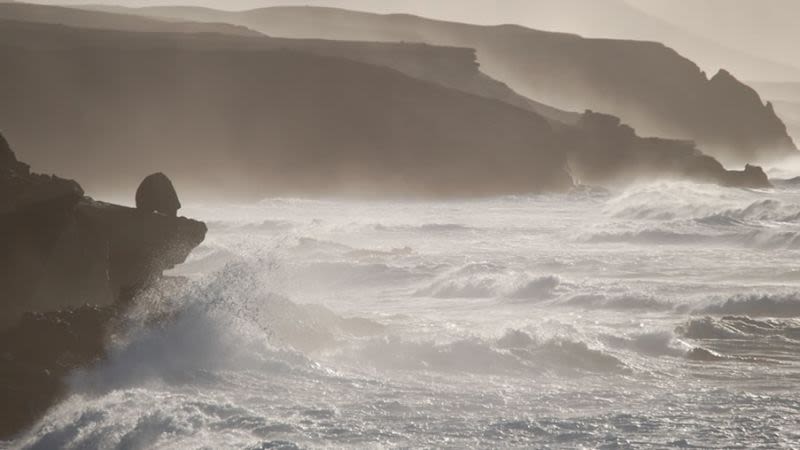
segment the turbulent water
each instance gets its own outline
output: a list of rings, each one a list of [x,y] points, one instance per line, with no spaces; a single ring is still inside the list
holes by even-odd
[[[192,281],[169,284],[145,296],[112,338],[109,361],[72,376],[72,395],[11,445],[32,448],[216,448],[397,447],[709,447],[768,448],[797,446],[800,438],[800,188],[784,185],[772,190],[754,191],[667,182],[615,192],[585,189],[567,195],[518,197],[458,202],[368,202],[277,199],[246,206],[188,208],[184,213],[209,221],[209,238],[177,272]]]

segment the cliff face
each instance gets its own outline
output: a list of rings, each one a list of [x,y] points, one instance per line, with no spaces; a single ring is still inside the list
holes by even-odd
[[[205,239],[205,224],[184,218],[173,218],[95,201],[83,195],[83,190],[75,181],[30,173],[26,165],[18,162],[6,144],[0,170],[0,268],[0,285],[3,293],[0,305],[0,328],[15,323],[25,311],[54,311],[87,303],[110,305],[143,286],[166,270],[184,261],[192,249]]]
[[[769,101],[773,106],[775,111],[782,120],[786,123],[788,131],[796,142],[800,142],[800,82],[789,82],[781,83],[755,83],[754,88],[759,92],[761,96]]]
[[[407,15],[377,15],[322,8],[269,8],[238,13],[174,8],[157,8],[141,10],[142,14],[191,20],[227,21],[267,32],[272,36],[379,41],[405,41],[476,48],[482,69],[489,75],[508,84],[523,95],[566,110],[594,109],[621,117],[644,135],[656,135],[692,140],[725,163],[740,164],[750,161],[766,161],[796,154],[797,149],[786,132],[785,126],[751,89],[724,72],[710,79],[693,63],[667,47],[656,43],[601,39],[585,39],[578,36],[532,30],[517,26],[486,27],[435,21]]]
[[[308,52],[265,50],[261,39],[242,46],[242,38],[81,30],[48,25],[0,22],[0,35],[17,44],[0,47],[0,53],[8,68],[0,73],[0,93],[8,100],[0,109],[0,118],[29,151],[25,158],[88,182],[92,190],[121,185],[135,186],[142,174],[164,169],[180,183],[205,198],[252,199],[272,195],[397,195],[461,197],[556,191],[572,187],[567,165],[581,181],[607,185],[648,177],[670,176],[731,185],[721,165],[691,145],[680,141],[639,138],[619,125],[587,131],[580,115],[554,126],[554,120],[527,109],[406,76],[402,71],[412,72],[416,63],[446,55],[452,57],[432,72],[468,81],[476,72],[472,51],[421,46],[408,55],[393,57],[397,70],[319,54],[334,50],[378,63],[383,51],[404,53],[415,46],[299,41],[291,44]],[[698,163],[713,165],[714,169],[696,173],[686,168]],[[36,152],[36,149],[59,148],[60,152]]]
[[[27,28],[35,31],[7,34],[18,37],[0,51],[6,69],[0,72],[0,93],[6,101],[0,108],[0,121],[26,151],[25,158],[32,163],[82,180],[89,191],[121,185],[135,186],[141,174],[163,170],[196,195],[253,199],[271,195],[311,195],[354,194],[424,196],[473,196],[565,190],[571,186],[563,153],[555,150],[553,127],[541,115],[506,103],[419,80],[389,68],[306,52],[229,47],[225,37],[219,42],[203,36],[136,34],[71,29],[46,25],[0,24],[0,30]],[[23,35],[42,42],[49,33],[61,47],[30,47]],[[95,170],[99,167],[117,167],[115,171]],[[38,152],[59,147],[59,152]]]
[[[283,39],[269,38],[268,43],[277,47],[289,48],[326,56],[338,57],[391,68],[417,79],[425,80],[472,94],[501,101],[536,113],[550,120],[551,124],[557,126],[576,123],[580,115],[558,109],[530,99],[519,94],[507,85],[488,76],[481,71],[476,51],[471,48],[434,46],[426,44],[341,41],[331,41],[307,39]]]
[[[0,359],[0,440],[28,425],[64,392],[63,378],[70,370],[86,365],[103,356],[107,327],[110,321],[139,290],[157,281],[164,271],[184,261],[192,250],[203,241],[207,229],[203,223],[183,218],[170,217],[95,201],[85,196],[81,187],[75,181],[31,173],[27,165],[18,161],[4,137],[0,136]]]
[[[7,22],[0,31],[8,42],[40,49],[63,49],[75,45],[74,39],[48,39],[47,27],[36,28],[31,25],[61,25],[89,30],[108,30],[143,33],[168,33],[183,34],[175,44],[185,49],[249,49],[272,50],[289,49],[340,58],[388,67],[415,78],[432,82],[473,94],[502,101],[540,114],[550,119],[552,123],[577,121],[578,116],[534,101],[520,95],[506,85],[481,72],[474,49],[468,48],[435,46],[415,43],[368,42],[272,38],[244,27],[218,23],[186,22],[179,18],[168,17],[162,20],[135,15],[139,10],[109,7],[114,13],[95,10],[91,11],[53,6],[20,4],[0,8],[0,19]],[[146,45],[153,39],[129,39],[125,42],[116,42],[126,47]],[[81,39],[84,45],[104,46],[105,35],[95,34],[95,40]],[[7,35],[11,28],[23,29],[25,23],[35,35]],[[194,13],[202,13],[203,9],[193,8]]]
[[[746,165],[744,171],[728,171],[715,159],[699,151],[693,142],[656,138],[644,138],[637,136],[633,128],[621,123],[620,119],[614,116],[587,111],[582,116],[577,126],[564,133],[573,175],[582,183],[603,185],[624,184],[656,178],[671,178],[713,183],[725,186],[763,188],[772,186],[761,167]]]

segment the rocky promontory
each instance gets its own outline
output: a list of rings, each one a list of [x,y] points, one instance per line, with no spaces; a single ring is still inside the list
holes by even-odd
[[[569,157],[572,174],[582,183],[605,186],[629,184],[638,181],[647,181],[656,178],[670,178],[731,187],[752,188],[766,188],[772,186],[762,167],[746,164],[743,171],[726,169],[718,160],[704,153],[691,141],[638,136],[633,128],[625,124],[616,116],[590,111],[586,111],[581,117],[577,125],[563,132],[563,139]]]
[[[203,222],[100,202],[86,196],[78,182],[53,176],[31,173],[28,165],[18,161],[6,140],[0,135],[0,439],[7,438],[28,426],[64,394],[63,377],[74,369],[85,366],[103,357],[107,326],[142,289],[157,281],[165,271],[184,261],[192,250],[204,240],[207,229]]]

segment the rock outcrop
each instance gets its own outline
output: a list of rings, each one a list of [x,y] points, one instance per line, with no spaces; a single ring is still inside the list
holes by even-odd
[[[622,123],[620,118],[611,115],[585,111],[576,128],[570,128],[565,134],[572,173],[581,183],[603,185],[626,184],[640,180],[646,181],[655,178],[674,178],[734,187],[759,188],[771,187],[770,182],[761,167],[746,165],[743,171],[726,170],[716,159],[704,154],[690,141],[639,137],[631,127]]]
[[[116,307],[85,306],[46,313],[27,313],[12,327],[0,331],[0,431],[0,441],[10,438],[28,427],[67,392],[63,379],[73,370],[88,366],[104,357],[110,325],[120,309]]]
[[[148,176],[143,180],[136,192],[136,208],[148,212],[156,212],[175,217],[181,205],[174,187],[170,179],[164,174],[159,172]]]
[[[63,393],[62,377],[72,369],[88,364],[102,356],[106,324],[140,290],[157,281],[164,271],[184,261],[192,250],[204,240],[207,227],[203,223],[100,202],[87,197],[77,182],[56,177],[30,173],[27,165],[18,161],[4,138],[0,136],[0,363],[0,440],[28,425]]]

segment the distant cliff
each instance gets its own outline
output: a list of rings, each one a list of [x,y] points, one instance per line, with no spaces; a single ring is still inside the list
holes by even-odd
[[[0,22],[0,36],[9,37],[0,52],[8,70],[0,71],[0,93],[6,101],[0,107],[0,122],[25,152],[25,158],[38,166],[76,177],[93,191],[121,184],[135,186],[141,173],[165,170],[189,192],[207,198],[250,198],[286,194],[328,195],[335,194],[433,196],[472,196],[565,190],[571,185],[564,154],[554,150],[552,126],[541,115],[505,103],[416,79],[392,69],[306,52],[241,47],[231,48],[226,37],[172,35],[84,30],[51,25]],[[95,167],[117,167],[116,171],[95,170]]]
[[[20,4],[11,6],[0,6],[0,20],[7,20],[6,33],[14,21],[21,28],[26,21],[29,25],[29,32],[35,30],[33,24],[62,25],[90,30],[110,30],[143,33],[183,33],[180,47],[199,49],[250,49],[273,50],[288,49],[341,58],[388,67],[413,77],[481,96],[500,100],[544,115],[555,125],[563,122],[574,123],[578,116],[521,96],[505,84],[491,78],[480,70],[475,49],[470,48],[437,46],[415,43],[337,41],[314,39],[289,39],[273,38],[244,27],[221,23],[188,22],[179,18],[156,19],[135,15],[140,11],[114,7],[93,7],[99,9],[109,9],[118,13],[43,5]],[[24,41],[13,35],[5,36],[9,42],[16,38],[16,44],[41,49],[56,49],[74,45],[74,38],[63,42],[29,34]],[[125,46],[145,46],[152,37],[137,40],[129,35]],[[204,9],[191,8],[198,13]]]
[[[307,50],[276,50],[257,39],[202,34],[136,33],[80,29],[53,25],[0,21],[1,57],[9,69],[0,72],[0,94],[8,101],[0,106],[0,119],[25,151],[25,158],[39,166],[83,180],[93,191],[136,185],[141,174],[165,170],[190,192],[205,199],[257,199],[273,195],[331,195],[445,197],[467,197],[560,191],[573,187],[572,173],[583,181],[612,186],[645,177],[678,177],[729,185],[738,185],[718,162],[686,142],[640,138],[617,124],[609,127],[586,126],[586,118],[573,113],[563,122],[509,102],[448,87],[442,82],[410,77],[411,67],[394,69],[343,57],[322,56],[320,52],[341,47],[320,41],[286,42]],[[435,71],[436,77],[469,80],[478,74],[470,51],[413,46],[376,46],[344,43],[360,50],[399,52],[415,50],[413,56],[393,58],[397,67],[435,58],[416,54],[448,55],[454,58]],[[709,161],[716,165],[713,170],[693,171],[691,166]]]
[[[86,196],[77,182],[52,176],[31,173],[27,165],[18,161],[4,137],[0,134],[0,359],[0,439],[4,439],[28,426],[65,392],[63,377],[71,370],[90,364],[103,356],[109,323],[139,291],[158,281],[163,271],[183,262],[192,250],[204,240],[207,228],[203,223],[183,218],[170,217],[95,201]]]
[[[487,27],[435,21],[407,15],[377,15],[325,8],[297,7],[280,7],[233,13],[194,8],[168,8],[137,9],[138,14],[203,21],[223,21],[247,26],[273,36],[376,41],[405,41],[476,48],[484,72],[508,84],[523,95],[566,110],[594,109],[619,116],[642,134],[693,140],[701,147],[727,164],[767,161],[798,153],[784,125],[769,105],[765,105],[754,91],[723,70],[709,79],[695,64],[667,47],[657,43],[602,39],[585,39],[578,36],[533,30],[518,26],[501,26]]]
[[[637,136],[633,128],[621,123],[620,119],[614,116],[587,111],[581,117],[577,126],[564,133],[565,148],[569,155],[571,171],[581,183],[596,185],[626,184],[639,181],[647,182],[655,178],[668,178],[712,182],[725,186],[764,188],[771,186],[767,176],[759,166],[746,165],[743,171],[728,171],[716,159],[702,153],[693,142],[656,138],[644,138]]]
[[[418,79],[429,81],[465,92],[501,101],[539,114],[550,120],[552,125],[575,124],[580,114],[565,111],[534,101],[517,93],[507,85],[492,78],[481,71],[476,51],[470,48],[456,47],[444,47],[425,44],[315,40],[305,39],[282,39],[270,38],[268,42],[276,47],[298,50],[326,56],[333,56],[391,68]]]

